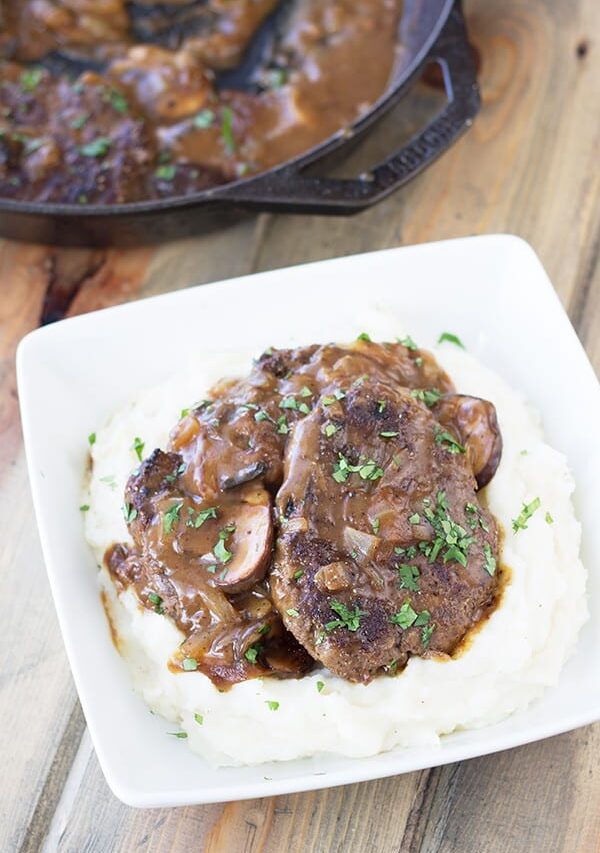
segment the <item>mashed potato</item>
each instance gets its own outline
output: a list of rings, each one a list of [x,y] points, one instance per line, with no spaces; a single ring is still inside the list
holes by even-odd
[[[189,747],[218,766],[291,759],[326,752],[355,757],[372,755],[399,746],[432,745],[445,733],[493,724],[540,696],[546,687],[555,683],[587,616],[585,593],[586,572],[579,558],[580,529],[570,500],[574,485],[565,457],[545,443],[539,420],[518,394],[466,352],[450,345],[433,352],[461,392],[490,399],[496,406],[504,441],[503,461],[486,491],[488,504],[504,532],[502,563],[509,568],[509,580],[501,604],[456,658],[448,661],[411,658],[399,677],[379,677],[367,686],[346,682],[321,669],[298,680],[257,679],[241,683],[221,694],[203,673],[173,674],[166,663],[184,637],[168,618],[141,608],[131,590],[118,595],[105,569],[99,573],[123,658],[130,668],[135,687],[152,709],[187,731]],[[213,381],[225,375],[244,375],[252,354],[240,353],[233,357],[210,356],[179,380],[143,393],[99,431],[93,449],[93,471],[85,501],[91,507],[86,516],[86,535],[101,564],[104,551],[111,543],[129,539],[121,510],[124,485],[137,460],[132,445],[135,435],[145,440],[145,453],[164,444],[181,408],[200,398]],[[511,523],[524,504],[539,496],[541,505],[525,529],[513,534]]]

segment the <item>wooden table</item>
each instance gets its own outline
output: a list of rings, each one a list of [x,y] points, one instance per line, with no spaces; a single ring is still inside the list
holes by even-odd
[[[600,367],[600,208],[599,199],[600,3],[596,0],[472,0],[466,4],[472,38],[481,56],[482,114],[459,144],[410,186],[371,211],[353,219],[261,215],[218,234],[151,250],[88,252],[61,252],[37,246],[0,244],[0,429],[0,556],[2,572],[0,623],[0,850],[114,851],[348,851],[443,851],[449,853],[596,851],[600,849],[600,724],[500,754],[395,778],[325,791],[248,802],[158,811],[136,811],[122,805],[110,793],[99,770],[71,679],[50,596],[32,512],[21,439],[14,371],[14,350],[22,335],[42,322],[140,296],[250,272],[359,251],[478,233],[507,231],[522,235],[537,249],[596,368]],[[437,94],[423,85],[411,98],[410,111],[419,116],[431,109]],[[383,130],[369,146],[372,157],[386,135]],[[400,110],[396,125],[408,129],[407,110]]]

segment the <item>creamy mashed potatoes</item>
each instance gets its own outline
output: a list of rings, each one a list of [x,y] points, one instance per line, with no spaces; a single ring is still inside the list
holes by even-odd
[[[178,724],[188,735],[187,744],[215,764],[228,765],[290,759],[327,751],[352,757],[372,755],[399,746],[431,745],[449,731],[486,726],[527,705],[555,682],[587,616],[585,593],[586,572],[579,558],[580,529],[570,501],[574,486],[565,457],[545,443],[538,417],[505,382],[464,351],[449,345],[433,351],[460,392],[489,399],[495,404],[504,440],[502,463],[484,494],[503,531],[502,563],[509,568],[509,579],[500,605],[453,660],[429,660],[413,657],[398,677],[379,677],[367,686],[346,682],[321,669],[298,680],[255,679],[234,685],[222,693],[200,672],[174,674],[166,664],[184,636],[168,618],[142,608],[131,591],[118,595],[106,570],[99,575],[119,642],[119,648],[130,669],[134,685],[153,711]],[[115,541],[127,541],[128,535],[121,511],[123,490],[129,473],[138,463],[131,444],[137,435],[145,442],[145,454],[164,444],[181,408],[195,402],[218,378],[246,373],[253,353],[240,353],[231,357],[206,357],[185,376],[142,394],[97,432],[86,516],[86,535],[101,564],[105,549]],[[541,503],[525,529],[514,534],[511,523],[523,506],[539,496]]]

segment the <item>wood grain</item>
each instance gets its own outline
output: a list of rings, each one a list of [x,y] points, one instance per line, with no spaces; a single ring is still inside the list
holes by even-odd
[[[409,186],[369,212],[352,219],[261,215],[244,219],[222,232],[150,250],[67,253],[34,246],[0,243],[0,543],[2,617],[0,624],[0,845],[1,851],[207,851],[211,853],[393,851],[404,853],[596,853],[600,848],[600,725],[488,757],[390,779],[324,791],[233,804],[138,812],[118,803],[104,784],[75,695],[51,602],[32,514],[21,442],[14,374],[14,351],[21,336],[41,322],[130,299],[260,270],[360,251],[478,233],[505,231],[519,234],[534,244],[596,368],[600,371],[600,171],[597,164],[600,147],[600,4],[595,0],[469,0],[467,10],[471,33],[480,55],[484,109],[470,132],[445,156]],[[345,167],[347,171],[380,156],[392,134],[401,136],[435,107],[436,91],[422,85]]]

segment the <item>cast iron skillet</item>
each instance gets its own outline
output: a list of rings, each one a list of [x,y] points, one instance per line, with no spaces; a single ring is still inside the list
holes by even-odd
[[[220,227],[244,211],[264,211],[348,215],[367,209],[407,182],[444,152],[470,125],[480,106],[475,69],[468,44],[460,0],[406,0],[399,38],[403,49],[394,77],[387,91],[360,120],[299,157],[262,174],[184,197],[103,206],[37,203],[0,199],[0,234],[14,239],[63,245],[133,245],[183,237]],[[405,145],[372,168],[368,174],[355,179],[334,179],[306,175],[306,167],[334,154],[341,158],[346,150],[401,98],[426,65],[436,61],[442,68],[448,102],[440,113]]]

